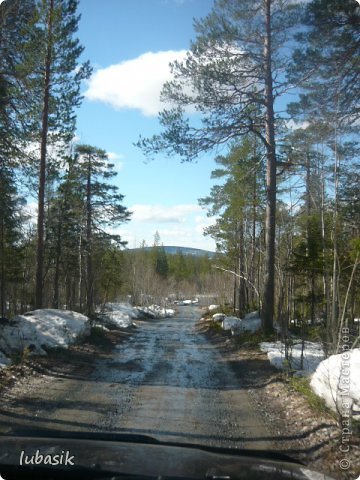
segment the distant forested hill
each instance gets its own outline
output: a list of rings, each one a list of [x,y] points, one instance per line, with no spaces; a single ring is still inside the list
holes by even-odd
[[[188,247],[170,246],[163,246],[164,249],[166,254],[170,255],[180,253],[180,251],[183,255],[202,256],[207,256],[211,258],[211,257],[215,256],[215,252],[210,251],[206,250]],[[144,247],[145,252],[146,251],[150,251],[155,247]],[[129,249],[135,251],[140,249],[142,248],[136,248],[134,249]]]

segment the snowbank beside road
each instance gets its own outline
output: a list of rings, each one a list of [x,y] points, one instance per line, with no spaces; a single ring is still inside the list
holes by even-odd
[[[212,317],[214,321],[221,321],[223,330],[227,331],[231,331],[232,335],[240,335],[244,332],[255,332],[261,329],[261,320],[259,316],[258,312],[253,312],[246,315],[244,319],[241,319],[237,317],[229,316],[224,315],[226,314],[220,313],[214,314]]]
[[[137,307],[140,311],[145,313],[145,314],[151,318],[167,318],[172,317],[176,314],[174,309],[165,308],[157,305],[151,305],[147,307]]]
[[[300,341],[292,346],[290,354],[290,364],[287,364],[285,357],[285,346],[281,341],[275,342],[264,342],[260,343],[260,349],[267,353],[270,363],[279,369],[285,369],[285,367],[289,367],[297,371],[297,374],[308,375],[311,377],[310,385],[315,394],[324,399],[327,406],[335,411],[344,412],[344,405],[348,404],[347,409],[356,419],[360,420],[360,349],[356,349],[324,359],[324,352],[321,344],[306,341],[304,345],[303,358],[303,369],[300,369],[301,365],[301,352],[302,346]]]
[[[128,328],[132,326],[136,326],[134,320],[142,317],[141,312],[136,308],[128,304],[124,303],[108,303],[105,307],[105,311],[98,315],[98,317],[105,326],[111,326],[121,328]]]
[[[6,356],[10,356],[16,353],[22,353],[27,348],[31,353],[41,355],[46,355],[46,348],[62,347],[66,347],[75,342],[77,338],[90,333],[90,326],[88,317],[79,313],[67,310],[45,309],[26,312],[25,314],[16,316],[12,321],[2,325],[0,340],[0,350]],[[3,363],[1,359],[0,357],[0,363]]]
[[[347,351],[342,354],[333,355],[321,362],[313,375],[310,383],[311,387],[316,394],[324,399],[327,406],[335,411],[344,412],[344,405],[346,405],[345,410],[352,411],[352,415],[360,421],[360,349],[358,348],[353,350]]]
[[[237,330],[239,329],[242,322],[242,320],[236,317],[229,316],[225,316],[225,317],[222,321],[222,326],[223,330],[227,331],[230,330]]]
[[[1,351],[0,354],[0,369],[5,367],[9,365],[11,363],[9,359],[10,358],[7,358]]]
[[[286,362],[285,353],[285,345],[280,341],[275,342],[260,342],[260,349],[264,352],[266,352],[270,363],[279,369],[284,369],[285,367],[289,367],[293,369],[298,370],[305,374],[309,374],[313,373],[324,358],[324,352],[321,343],[304,341],[303,362],[303,369],[300,371],[301,363],[301,356],[302,344],[300,340],[298,343],[293,343],[292,347],[289,351],[289,363]]]
[[[98,315],[99,319],[106,325],[122,328],[128,328],[134,326],[136,327],[134,320],[148,318],[166,318],[174,316],[175,310],[166,308],[156,305],[152,305],[145,307],[133,307],[129,304],[123,303],[108,303],[105,307],[105,311]]]
[[[208,306],[208,309],[210,312],[215,310],[221,307],[218,305],[212,304]]]

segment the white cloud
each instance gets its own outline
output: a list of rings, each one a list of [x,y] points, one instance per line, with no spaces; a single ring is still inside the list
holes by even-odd
[[[167,223],[185,223],[188,215],[192,214],[201,210],[201,207],[195,204],[187,204],[171,206],[153,205],[138,204],[130,207],[129,210],[133,212],[132,220],[142,222]]]
[[[215,219],[214,217],[210,217],[198,215],[198,216],[195,217],[196,227],[196,232],[203,234],[205,228],[215,223]]]
[[[200,248],[211,250],[215,250],[215,245],[213,240],[208,236],[203,236],[203,228],[214,222],[204,214],[202,217],[203,208],[196,204],[180,204],[172,206],[165,206],[157,204],[152,205],[146,204],[130,205],[129,210],[133,212],[130,222],[121,226],[112,229],[112,233],[119,233],[124,240],[128,241],[128,248],[138,247],[144,239],[148,246],[153,244],[155,232],[159,231],[161,242],[165,245],[170,245]]]
[[[108,159],[114,164],[114,170],[118,172],[123,169],[123,162],[119,161],[124,158],[124,155],[113,152],[107,152]]]
[[[310,124],[309,122],[305,121],[300,122],[296,122],[292,119],[287,121],[286,120],[286,125],[289,129],[293,130],[302,129],[306,129]]]
[[[153,245],[155,232],[158,231],[161,243],[167,246],[180,246],[198,248],[215,251],[215,243],[210,237],[206,237],[196,231],[191,223],[188,225],[182,225],[183,229],[176,226],[169,228],[154,228],[147,230],[142,229],[131,223],[127,225],[128,226],[117,229],[113,232],[121,235],[122,239],[128,242],[128,248],[132,248],[139,247],[144,239],[148,246]]]
[[[118,160],[123,158],[125,157],[121,154],[120,154],[113,152],[107,152],[107,155],[109,159],[113,161]]]
[[[170,51],[147,52],[134,59],[124,61],[120,63],[98,70],[93,74],[88,83],[88,89],[85,93],[86,98],[93,101],[101,101],[109,104],[116,109],[122,109],[127,108],[140,110],[144,116],[155,116],[165,106],[160,101],[160,94],[163,84],[171,78],[169,63],[175,60],[183,60],[187,54],[186,50],[176,51],[168,50]]]

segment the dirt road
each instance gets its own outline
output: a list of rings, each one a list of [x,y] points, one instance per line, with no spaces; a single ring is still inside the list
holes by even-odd
[[[195,331],[195,325],[201,313],[197,307],[180,307],[176,318],[142,322],[129,338],[116,347],[110,354],[97,358],[66,374],[54,370],[17,383],[14,387],[4,394],[0,417],[0,426],[2,433],[21,426],[67,430],[79,430],[128,432],[151,435],[163,440],[198,443],[243,448],[271,448],[271,438],[246,391],[240,387],[238,381],[215,347],[207,341],[206,337]]]

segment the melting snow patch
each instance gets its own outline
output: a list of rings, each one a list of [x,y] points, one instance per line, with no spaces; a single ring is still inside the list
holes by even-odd
[[[250,316],[244,318],[239,326],[233,334],[241,334],[241,332],[246,331],[254,333],[255,332],[261,329],[262,324],[261,323],[261,319],[255,316]]]
[[[360,349],[358,348],[350,351],[347,351],[342,354],[333,355],[321,362],[312,377],[310,385],[314,392],[325,400],[327,406],[341,413],[348,411],[352,411],[352,415],[360,421]]]
[[[5,367],[11,363],[9,359],[1,352],[0,353],[0,368],[4,368]]]
[[[219,305],[215,305],[213,304],[208,306],[208,310],[211,311],[218,309],[220,307]]]
[[[158,305],[151,305],[147,307],[138,307],[138,309],[146,314],[151,318],[164,318],[173,317],[175,313],[174,309],[165,308]]]
[[[105,305],[106,311],[98,315],[98,316],[105,325],[112,325],[121,328],[137,327],[135,321],[133,320],[145,318],[165,318],[174,316],[176,310],[166,308],[156,305],[152,305],[145,307],[133,307],[129,304],[125,303],[109,303]]]
[[[6,355],[10,355],[16,352],[23,352],[26,347],[34,354],[46,355],[45,348],[62,347],[66,347],[73,343],[80,336],[90,334],[90,327],[88,317],[76,312],[64,310],[50,309],[42,309],[29,312],[25,314],[16,316],[12,322],[3,326],[0,339],[0,349]]]
[[[212,320],[216,322],[225,320],[226,316],[225,314],[221,313],[217,313],[212,316]]]
[[[303,363],[303,373],[313,373],[319,364],[324,358],[324,354],[321,343],[307,342],[304,342]],[[260,342],[260,348],[263,352],[267,352],[268,359],[272,365],[279,369],[284,369],[286,364],[285,359],[285,344],[277,340],[277,342]],[[302,345],[300,341],[299,343],[293,344],[292,349],[289,350],[291,368],[299,370],[301,365],[301,355]]]
[[[258,312],[253,312],[253,314],[249,314],[244,319],[240,319],[236,317],[224,317],[222,325],[224,330],[231,330],[232,335],[241,335],[241,333],[246,331],[251,332],[255,332],[261,329],[261,319],[254,315]]]
[[[240,327],[242,320],[236,317],[225,317],[225,318],[222,323],[222,328],[225,330],[229,330],[241,328]]]
[[[106,311],[98,315],[98,316],[105,325],[118,327],[119,328],[128,328],[132,326],[136,326],[133,320],[136,319],[141,318],[142,315],[139,309],[135,308],[128,304],[124,303],[109,303],[105,305]]]
[[[106,309],[107,311],[116,312],[121,312],[128,315],[131,319],[136,319],[140,318],[141,315],[138,308],[134,307],[127,303],[107,303],[106,305]]]

